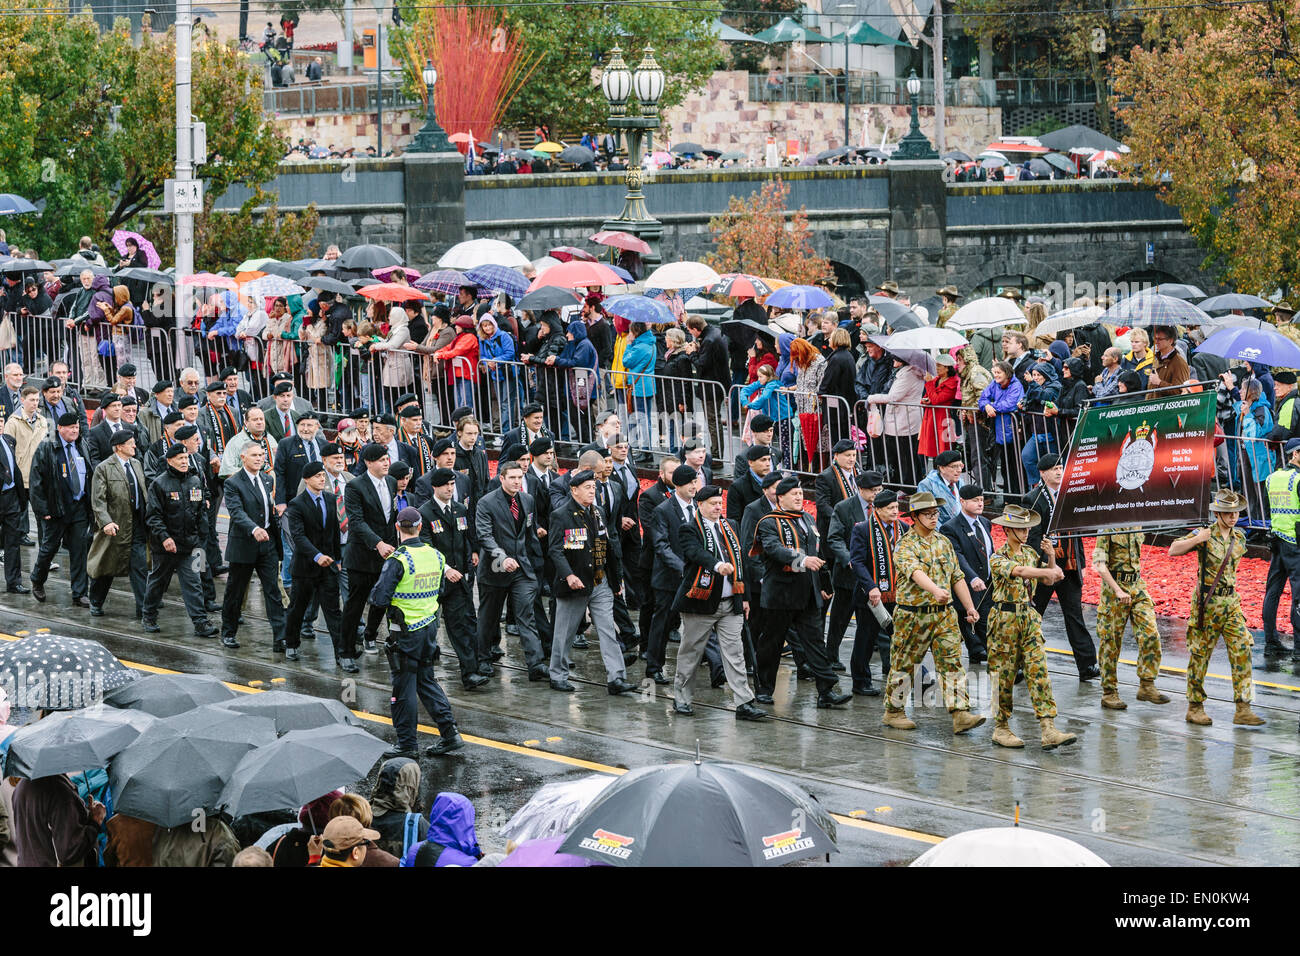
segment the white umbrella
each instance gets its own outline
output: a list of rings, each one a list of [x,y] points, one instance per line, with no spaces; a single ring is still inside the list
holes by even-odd
[[[682,261],[662,265],[644,279],[645,288],[660,289],[702,288],[711,286],[721,281],[719,274],[703,263],[692,261]]]
[[[1121,326],[1188,326],[1215,325],[1215,320],[1197,306],[1183,299],[1148,290],[1138,293],[1120,301],[1106,312],[1103,317],[1106,322]]]
[[[529,265],[530,261],[520,251],[510,244],[497,239],[475,239],[459,243],[450,248],[438,261],[437,265],[441,268],[449,268],[463,271],[475,267],[494,264],[509,267],[521,267]]]
[[[560,260],[554,258],[548,255],[532,261],[532,265],[538,275],[553,267],[561,264]]]
[[[960,307],[946,322],[945,328],[961,331],[996,328],[1011,325],[1027,325],[1027,318],[1017,305],[1010,299],[1002,297],[987,297],[973,300]]]
[[[515,813],[502,829],[502,836],[519,844],[532,839],[540,839],[565,835],[574,819],[590,805],[598,795],[618,778],[604,774],[591,774],[577,779],[558,781],[544,785]]]
[[[1105,310],[1098,306],[1083,306],[1066,309],[1055,313],[1039,324],[1035,330],[1035,335],[1053,336],[1066,331],[1089,325],[1095,322],[1103,315]]]
[[[779,333],[798,335],[801,328],[802,322],[799,316],[794,313],[784,313],[771,319],[768,324],[770,328]]]
[[[256,299],[272,296],[303,295],[306,291],[303,287],[289,279],[278,275],[270,274],[245,282],[240,288],[240,294]]]
[[[961,333],[947,328],[930,327],[926,326],[895,333],[887,338],[885,348],[892,352],[904,349],[947,349],[966,346],[969,342]]]
[[[1078,843],[1059,836],[1022,827],[1000,827],[970,830],[951,837],[934,846],[911,863],[911,867],[1108,867],[1108,863]]]

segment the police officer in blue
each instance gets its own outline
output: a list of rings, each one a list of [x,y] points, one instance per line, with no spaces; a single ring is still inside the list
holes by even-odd
[[[450,705],[433,672],[437,646],[436,637],[440,595],[446,564],[443,555],[420,538],[422,518],[418,510],[406,506],[397,515],[396,528],[401,543],[385,560],[380,576],[370,595],[371,606],[388,608],[389,632],[386,650],[392,674],[390,713],[398,744],[384,756],[416,758],[418,697],[438,727],[440,740],[425,751],[428,756],[442,756],[465,746],[458,732]]]

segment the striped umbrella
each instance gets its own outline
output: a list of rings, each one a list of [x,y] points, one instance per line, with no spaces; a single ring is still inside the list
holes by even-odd
[[[731,297],[747,297],[756,298],[768,295],[775,291],[775,287],[768,285],[762,278],[752,275],[737,273],[722,274],[719,282],[710,287],[708,291],[713,294]]]
[[[244,283],[240,288],[241,294],[258,299],[265,297],[274,296],[303,295],[306,290],[301,286],[289,279],[282,276],[268,274]]]
[[[478,286],[481,294],[485,292],[492,296],[503,291],[516,300],[528,291],[529,281],[518,270],[494,264],[476,266],[466,271],[465,278],[471,283]]]
[[[465,275],[459,271],[451,269],[438,269],[425,274],[414,281],[413,285],[417,288],[427,291],[435,291],[450,295],[456,294],[461,286],[470,284]]]

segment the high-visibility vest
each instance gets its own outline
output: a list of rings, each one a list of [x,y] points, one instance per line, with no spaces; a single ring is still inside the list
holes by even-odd
[[[1290,430],[1295,419],[1296,395],[1293,393],[1286,397],[1279,408],[1276,418],[1277,424],[1283,428]]]
[[[441,584],[446,564],[444,557],[436,548],[426,546],[409,550],[405,547],[398,547],[387,560],[400,560],[405,566],[405,572],[392,596],[391,605],[402,611],[408,629],[412,630],[429,625],[436,619],[438,609]]]
[[[1296,491],[1297,484],[1300,483],[1300,473],[1291,467],[1273,472],[1267,479],[1267,488],[1270,510],[1270,522],[1272,533],[1281,540],[1293,544],[1297,543],[1296,528],[1297,520],[1300,516],[1300,503]]]

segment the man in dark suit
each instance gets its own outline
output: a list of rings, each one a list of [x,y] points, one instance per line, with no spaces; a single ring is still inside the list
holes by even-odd
[[[475,516],[476,535],[479,551],[479,611],[478,630],[479,652],[485,659],[498,660],[504,655],[495,645],[494,635],[499,640],[501,611],[508,598],[512,607],[531,681],[543,681],[549,678],[533,614],[535,593],[538,587],[537,567],[541,565],[541,543],[536,533],[534,500],[523,490],[523,469],[516,462],[502,466],[500,488],[487,494],[479,501]]]
[[[826,639],[827,651],[835,671],[845,670],[839,659],[839,649],[856,605],[858,578],[853,570],[850,554],[850,537],[854,525],[866,519],[876,494],[883,488],[884,479],[878,472],[868,471],[855,476],[855,494],[835,505],[829,523],[826,544],[827,557],[831,566],[830,576],[833,592]],[[863,622],[859,617],[858,628],[864,631]]]
[[[327,478],[324,463],[316,459],[303,467],[301,477],[305,489],[289,502],[285,513],[289,537],[293,542],[292,588],[285,632],[286,660],[299,661],[298,651],[304,617],[309,606],[318,606],[324,612],[327,628],[337,655],[342,651],[338,567],[342,554],[336,497],[325,489]]]
[[[702,484],[711,484],[713,479],[710,455],[700,439],[687,439],[682,446],[682,453],[683,463],[693,468],[698,472]]]
[[[653,517],[655,509],[673,494],[672,475],[681,461],[673,455],[666,455],[659,461],[659,479],[639,494],[637,505],[637,514],[642,536],[641,562],[637,569],[643,586],[639,620],[640,645],[647,650],[657,610],[656,595],[652,582],[652,575],[655,556]],[[680,619],[679,614],[670,611],[667,625],[672,629]],[[642,650],[641,655],[645,659],[648,651]]]
[[[318,434],[319,422],[314,411],[310,410],[299,415],[294,424],[296,433],[279,442],[276,447],[273,469],[275,475],[277,516],[283,516],[289,502],[295,497],[306,466],[321,460],[321,450],[324,444],[322,437]],[[281,576],[287,590],[291,586],[294,549],[294,543],[286,523],[282,523],[282,539],[283,559]]]
[[[336,664],[347,673],[359,671],[355,661],[356,632],[369,597],[382,571],[384,559],[395,550],[397,542],[393,505],[396,497],[396,483],[388,474],[390,463],[387,450],[382,444],[370,443],[363,447],[361,455],[366,471],[346,485],[344,493],[349,530],[343,561],[349,576],[349,593],[342,612],[340,645],[336,650]],[[367,616],[364,634],[365,653],[378,653],[376,638],[385,608],[372,606]]]
[[[736,719],[760,720],[768,715],[754,705],[754,695],[746,680],[742,628],[745,613],[750,609],[745,585],[744,550],[734,525],[722,518],[722,491],[715,486],[705,486],[695,494],[695,518],[680,529],[677,540],[684,564],[684,575],[674,602],[682,616],[682,640],[676,662],[674,682],[674,711],[680,715],[693,716],[691,684],[712,632],[716,632],[724,674],[737,704]]]
[[[243,421],[244,413],[256,403],[249,392],[239,387],[239,375],[237,370],[232,367],[226,367],[219,372],[220,382],[224,387],[225,398],[224,402],[231,415],[233,422],[238,423]],[[211,400],[211,391],[209,391],[209,400]]]
[[[287,436],[292,436],[294,432],[292,426],[301,413],[294,408],[292,383],[280,382],[275,386],[274,397],[270,407],[264,409],[267,433],[278,443]],[[285,426],[288,418],[289,427]]]
[[[1071,645],[1081,681],[1096,679],[1100,676],[1095,645],[1082,615],[1082,574],[1086,564],[1082,538],[1051,539],[1044,545],[1044,534],[1049,525],[1063,477],[1063,468],[1059,455],[1047,454],[1039,458],[1040,483],[1030,492],[1025,506],[1041,515],[1040,523],[1030,531],[1028,544],[1041,554],[1045,546],[1055,546],[1057,553],[1057,564],[1064,573],[1063,579],[1054,585],[1039,583],[1034,595],[1034,603],[1041,616],[1045,611],[1054,592],[1057,596],[1065,622],[1067,637]]]
[[[440,602],[442,623],[458,657],[462,683],[465,689],[471,690],[487,682],[492,671],[491,664],[479,658],[477,629],[470,575],[478,560],[473,529],[469,523],[467,506],[453,498],[456,474],[452,469],[438,468],[430,473],[433,498],[420,506],[422,538],[442,554],[446,561]]]
[[[640,481],[630,458],[630,443],[627,435],[621,434],[614,439],[610,447],[611,480],[619,484],[625,498],[624,516],[630,519],[630,523],[620,521],[620,541],[624,568],[631,570],[639,566],[641,561],[641,533],[638,521],[638,501],[641,491]],[[639,609],[642,601],[642,592],[647,589],[634,572],[624,575],[624,588],[627,607],[631,610]]]
[[[850,439],[841,439],[832,447],[833,463],[817,476],[815,484],[815,501],[817,516],[816,520],[818,536],[823,542],[828,539],[830,522],[836,505],[854,497],[857,451]]]
[[[983,663],[987,658],[986,616],[991,609],[989,600],[992,594],[990,561],[994,550],[991,533],[991,523],[983,517],[984,491],[979,485],[969,484],[959,488],[960,510],[939,529],[951,542],[980,618],[976,624],[970,626],[961,615],[959,621],[971,664]]]
[[[226,481],[225,498],[230,521],[225,555],[229,570],[222,611],[222,644],[231,649],[241,646],[236,638],[241,612],[252,575],[256,573],[261,584],[266,614],[273,633],[273,653],[285,651],[284,635],[285,611],[277,573],[280,554],[280,539],[275,510],[275,492],[273,479],[262,474],[265,451],[260,444],[250,443],[240,452],[241,467]]]
[[[550,494],[551,486],[559,480],[559,475],[553,470],[554,460],[554,446],[551,437],[542,437],[534,440],[528,448],[532,461],[525,471],[525,490],[533,499],[537,512],[537,533],[544,556],[542,569],[534,601],[534,618],[544,653],[549,656],[553,641],[553,605],[549,611],[544,598],[550,594],[550,583],[554,575],[546,537],[552,510]]]
[[[83,437],[88,429],[84,407],[78,397],[68,392],[60,378],[52,376],[44,382],[42,387],[41,414],[51,422],[56,422],[66,414],[71,413],[76,414]]]
[[[680,464],[673,470],[671,480],[675,491],[655,509],[651,517],[654,557],[651,585],[654,591],[655,610],[646,650],[646,677],[662,685],[672,683],[664,674],[669,621],[674,611],[675,598],[684,572],[684,564],[677,545],[678,530],[694,518],[694,494],[703,485],[698,470],[687,464]]]
[[[17,459],[17,447],[15,437],[0,434],[0,515],[0,547],[3,547],[6,590],[10,593],[27,594],[30,590],[21,583],[21,554],[20,545],[24,535],[23,529],[28,505],[28,494]]]
[[[540,439],[547,439],[553,441],[554,437],[544,424],[543,410],[540,404],[530,403],[523,406],[521,413],[522,423],[517,427],[509,429],[502,437],[502,447],[508,447],[512,444],[519,444],[531,450],[532,444]]]
[[[775,445],[775,424],[771,417],[765,414],[757,414],[750,422],[750,430],[754,440],[750,448],[757,446],[767,447],[772,461],[780,461],[779,451]],[[733,487],[737,480],[743,476],[750,466],[748,456],[749,448],[745,448],[735,456],[732,475]],[[730,490],[727,497],[730,501]]]
[[[53,558],[61,547],[67,547],[73,602],[77,605],[89,608],[87,563],[90,510],[90,482],[93,472],[86,453],[84,440],[79,437],[82,422],[75,412],[67,412],[57,420],[55,439],[43,441],[37,448],[31,468],[30,502],[34,513],[45,529],[31,577],[32,592],[38,601],[45,602],[45,585]]]
[[[872,609],[880,605],[891,615],[896,604],[894,594],[898,582],[892,555],[907,527],[899,519],[899,496],[891,489],[885,489],[875,495],[871,509],[865,520],[854,525],[850,533],[850,554],[853,570],[858,579],[858,628],[850,664],[853,693],[864,696],[880,696],[882,688],[887,685],[890,663],[892,622],[880,623]],[[881,689],[874,686],[870,669],[871,657],[878,652],[881,660]]]
[[[762,497],[762,479],[771,471],[772,463],[770,451],[766,446],[753,445],[744,453],[745,469],[737,472],[737,476],[732,482],[726,496],[726,519],[738,524],[743,517],[745,509],[750,503]]]
[[[485,494],[489,480],[488,465],[486,454],[479,444],[481,430],[478,422],[472,415],[463,417],[457,422],[455,447],[456,455],[454,469],[470,478],[472,499],[475,504]],[[472,504],[471,511],[475,511]]]
[[[104,413],[104,418],[99,424],[89,429],[87,448],[92,471],[112,454],[111,438],[117,431],[126,426],[121,417],[122,409],[122,396],[112,392],[104,392],[100,399],[100,408]]]
[[[413,480],[408,487],[408,496],[413,507],[419,508],[433,497],[431,481],[431,472]],[[436,468],[454,469],[456,454],[453,441],[448,437],[433,442],[432,449]],[[473,518],[473,506],[477,503],[473,500],[471,479],[466,475],[456,472],[453,494],[454,500],[465,505]]]

